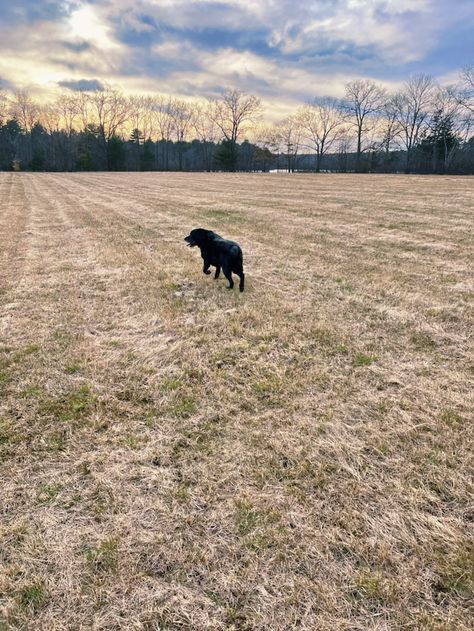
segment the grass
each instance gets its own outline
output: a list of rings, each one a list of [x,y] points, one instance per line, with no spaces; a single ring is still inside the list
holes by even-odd
[[[0,253],[0,305],[0,628],[10,631],[25,629],[162,629],[168,631],[402,630],[465,631],[472,628],[473,574],[472,376],[474,367],[469,345],[472,333],[472,178],[406,176],[189,174],[28,174],[0,173]],[[199,225],[242,243],[246,272],[246,292],[228,291],[223,280],[202,275],[200,253],[186,248],[182,237]]]

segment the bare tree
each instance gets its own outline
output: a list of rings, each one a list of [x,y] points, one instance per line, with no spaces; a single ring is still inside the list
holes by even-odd
[[[8,98],[5,92],[1,90],[0,91],[0,124],[1,126],[8,117],[9,111],[9,103]]]
[[[327,97],[325,97],[303,107],[298,114],[301,125],[306,146],[315,152],[316,160],[315,171],[320,172],[322,158],[338,140],[345,131],[344,125],[345,119],[340,101]]]
[[[128,98],[128,120],[133,131],[134,130],[139,130],[142,135],[143,133],[143,125],[145,114],[145,104],[144,97],[140,95],[141,96],[132,96]]]
[[[192,117],[191,126],[194,133],[201,144],[203,159],[207,170],[210,171],[212,167],[212,153],[211,149],[218,140],[219,134],[219,130],[209,114],[209,110],[212,105],[208,102],[204,104],[200,102],[194,102],[192,109],[193,114]]]
[[[51,103],[43,104],[38,107],[38,120],[45,129],[51,134],[59,132],[61,128],[61,113],[57,106],[56,102]]]
[[[68,137],[70,137],[74,128],[79,115],[79,109],[76,96],[74,95],[64,93],[57,98],[55,104],[61,119],[61,126]]]
[[[129,117],[129,108],[128,103],[122,92],[114,88],[107,86],[104,90],[92,92],[90,99],[91,109],[96,119],[99,128],[99,132],[104,142],[108,142],[113,137],[123,130],[123,127]]]
[[[471,63],[462,70],[460,74],[461,82],[459,93],[459,102],[464,107],[472,114],[474,114],[474,63]]]
[[[11,111],[21,127],[25,132],[30,133],[38,119],[39,113],[39,106],[37,104],[26,90],[21,90],[14,92],[11,104]]]
[[[235,89],[233,90],[227,90],[220,99],[214,99],[210,101],[209,116],[213,122],[220,130],[224,138],[235,145],[238,139],[243,132],[245,123],[254,123],[258,118],[262,111],[262,107],[260,99],[253,95],[247,94]]]
[[[286,156],[288,173],[294,172],[296,167],[296,159],[300,149],[303,132],[301,122],[298,116],[289,116],[276,126],[276,136],[282,153]]]
[[[394,142],[400,136],[401,130],[397,115],[397,107],[393,95],[386,100],[386,101],[381,112],[381,119],[380,123],[381,135],[381,147],[387,156],[388,155]]]
[[[92,100],[93,93],[85,91],[78,91],[69,96],[74,104],[81,129],[85,130],[93,121]]]
[[[434,83],[432,77],[427,75],[418,75],[409,79],[405,84],[404,88],[395,96],[393,101],[396,114],[396,118],[401,130],[401,136],[406,154],[405,172],[409,173],[412,150],[420,138],[424,127],[427,123],[433,106]]]
[[[382,110],[386,97],[385,90],[370,80],[355,80],[350,82],[346,86],[346,106],[348,114],[350,115],[356,132],[356,170],[360,170],[361,166],[361,156],[364,151],[373,148],[370,143],[364,146],[363,141],[366,134],[371,131],[374,125],[374,117]]]
[[[164,164],[164,169],[169,170],[169,145],[172,139],[173,129],[173,121],[171,115],[171,98],[160,95],[154,99],[153,108],[154,119],[160,139],[162,142],[162,156]]]
[[[170,103],[169,113],[172,123],[172,129],[176,139],[178,150],[178,166],[179,170],[183,170],[183,143],[189,130],[191,127],[193,116],[192,108],[184,101],[177,99],[172,99]]]

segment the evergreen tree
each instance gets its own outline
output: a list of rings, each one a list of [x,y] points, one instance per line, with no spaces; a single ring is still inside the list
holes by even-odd
[[[22,134],[21,128],[16,119],[10,119],[3,126],[0,122],[0,170],[9,170],[13,168],[13,161],[16,159],[17,145],[18,140]]]
[[[239,155],[238,147],[233,140],[223,140],[217,147],[214,154],[215,161],[223,170],[230,171],[235,171],[238,163]]]
[[[445,172],[448,168],[454,152],[460,144],[461,140],[454,131],[454,123],[451,116],[445,114],[439,109],[434,115],[432,120],[431,129],[428,135],[424,138],[420,144],[421,151],[430,156],[432,164],[432,170],[435,172]]]
[[[120,137],[116,136],[112,136],[107,144],[107,161],[109,170],[113,171],[117,171],[125,169],[125,159],[126,155],[125,148],[125,143]]]

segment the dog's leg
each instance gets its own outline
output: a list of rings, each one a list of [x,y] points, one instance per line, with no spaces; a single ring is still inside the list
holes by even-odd
[[[242,270],[242,272],[238,272],[238,276],[240,277],[239,289],[241,293],[242,292],[244,291],[244,282],[245,276],[243,272]]]
[[[211,264],[211,263],[205,260],[204,259],[203,272],[203,273],[207,275],[211,274],[211,271],[210,273],[209,268]]]
[[[234,283],[232,277],[232,272],[230,268],[225,268],[224,266],[223,271],[223,272],[226,278],[228,279],[229,283],[228,289],[233,289],[234,285]]]
[[[215,276],[214,274],[214,279],[218,279],[220,274],[221,268],[218,264],[216,267]]]

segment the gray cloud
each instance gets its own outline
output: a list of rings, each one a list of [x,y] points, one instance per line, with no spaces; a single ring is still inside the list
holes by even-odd
[[[81,79],[79,80],[67,80],[59,81],[58,84],[61,87],[69,89],[73,91],[103,91],[104,87],[103,83],[96,79],[91,80],[85,79]]]

